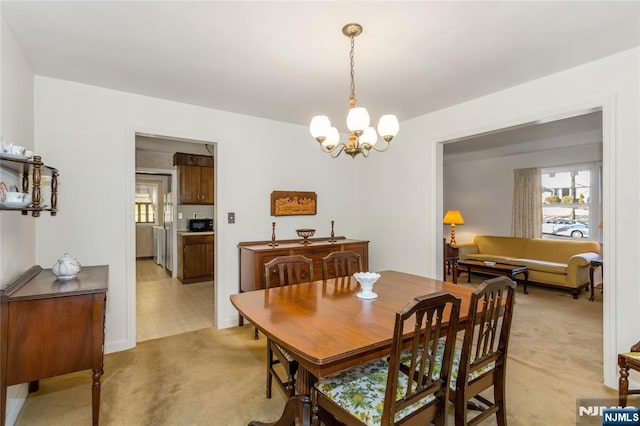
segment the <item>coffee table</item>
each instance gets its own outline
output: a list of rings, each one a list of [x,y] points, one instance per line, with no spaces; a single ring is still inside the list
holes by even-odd
[[[457,271],[454,275],[454,283],[457,283],[457,280],[460,273],[466,270],[468,274],[468,282],[470,282],[472,272],[506,276],[514,280],[516,275],[522,274],[524,277],[523,283],[524,287],[524,293],[528,295],[528,291],[527,287],[529,271],[527,266],[521,265],[513,265],[500,263],[496,263],[492,265],[488,265],[483,261],[467,259],[457,261]]]

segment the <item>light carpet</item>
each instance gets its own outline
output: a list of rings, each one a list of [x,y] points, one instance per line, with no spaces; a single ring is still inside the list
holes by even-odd
[[[184,334],[140,343],[135,349],[106,355],[102,389],[100,422],[104,425],[245,425],[252,419],[271,421],[278,418],[286,400],[275,387],[272,399],[265,399],[266,362],[265,337],[253,341],[253,327],[245,326],[225,330],[205,329]],[[616,392],[602,385],[602,296],[597,292],[596,302],[589,302],[587,292],[576,301],[567,293],[531,286],[529,295],[524,295],[519,285],[516,301],[507,370],[507,410],[509,425],[576,425],[576,397],[616,397]],[[16,424],[33,426],[46,425],[86,425],[91,423],[91,380],[89,371],[41,380],[40,390],[30,395]],[[482,424],[491,425],[496,422],[492,419]]]

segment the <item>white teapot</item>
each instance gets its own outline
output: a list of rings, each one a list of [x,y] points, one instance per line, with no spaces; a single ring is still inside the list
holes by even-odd
[[[77,259],[73,258],[66,252],[61,258],[59,258],[52,268],[53,273],[61,280],[72,279],[76,277],[80,270],[81,266]]]

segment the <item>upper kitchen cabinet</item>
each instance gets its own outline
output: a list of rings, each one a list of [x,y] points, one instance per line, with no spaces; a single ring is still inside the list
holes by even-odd
[[[213,205],[215,200],[214,193],[214,178],[213,157],[200,155],[181,153],[174,153],[173,165],[178,167],[179,193],[179,204]]]

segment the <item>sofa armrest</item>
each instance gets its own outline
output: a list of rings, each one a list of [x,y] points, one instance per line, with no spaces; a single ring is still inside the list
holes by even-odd
[[[470,243],[466,243],[456,244],[455,246],[458,250],[458,254],[460,259],[465,259],[467,254],[475,254],[479,253],[479,250],[477,245],[473,242],[468,242]]]
[[[571,257],[568,262],[568,268],[575,267],[582,267],[589,266],[590,262],[599,258],[600,256],[599,254],[591,252],[577,254]]]
[[[588,282],[589,276],[587,269],[591,261],[600,258],[599,253],[589,252],[574,255],[569,260],[567,266],[567,276],[568,282],[576,286],[583,284],[584,282]]]

